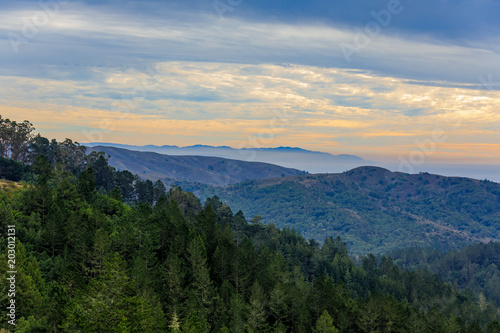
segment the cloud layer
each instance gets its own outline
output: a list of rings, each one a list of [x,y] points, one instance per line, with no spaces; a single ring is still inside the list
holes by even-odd
[[[107,141],[134,144],[223,144],[235,146],[295,146],[332,152],[357,154],[369,158],[408,155],[437,130],[445,133],[446,139],[436,143],[435,153],[428,158],[437,161],[469,161],[498,162],[500,113],[500,65],[498,61],[497,22],[488,19],[498,8],[496,2],[478,3],[479,12],[489,10],[480,24],[472,15],[464,21],[467,5],[461,4],[449,20],[432,29],[431,18],[451,8],[443,3],[415,8],[415,3],[402,1],[398,12],[385,24],[369,12],[385,10],[390,2],[376,2],[358,11],[346,4],[341,8],[314,1],[305,8],[297,2],[287,7],[274,2],[251,5],[245,1],[220,17],[212,4],[189,10],[179,2],[124,2],[122,7],[109,2],[72,2],[58,4],[52,12],[45,11],[29,0],[4,9],[0,14],[0,47],[3,51],[0,60],[0,114],[16,119],[31,119],[46,136],[72,137],[82,141]],[[415,25],[417,19],[429,14],[419,30]],[[343,12],[345,19],[333,20]],[[469,32],[459,34],[466,25]]]

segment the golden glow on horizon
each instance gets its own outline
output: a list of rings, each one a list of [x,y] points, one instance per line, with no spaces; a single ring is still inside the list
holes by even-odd
[[[428,140],[436,129],[446,134],[446,140],[436,144],[436,158],[471,160],[478,158],[499,163],[500,133],[500,92],[409,83],[402,79],[372,75],[366,72],[301,66],[251,65],[208,63],[169,62],[157,65],[157,76],[154,81],[149,74],[132,70],[107,72],[102,69],[95,70],[104,78],[98,82],[63,81],[16,77],[0,77],[0,93],[8,97],[0,107],[0,114],[4,117],[19,120],[29,119],[43,135],[60,139],[70,137],[81,142],[100,141],[140,145],[150,144],[182,146],[196,144],[229,145],[236,147],[248,144],[268,147],[281,146],[293,146],[336,153],[349,153],[361,156],[378,152],[382,154],[407,154],[417,147],[417,141]],[[123,102],[115,96],[127,96]],[[122,113],[126,104],[133,106]],[[141,97],[132,100],[133,93]],[[93,140],[86,133],[94,133]]]

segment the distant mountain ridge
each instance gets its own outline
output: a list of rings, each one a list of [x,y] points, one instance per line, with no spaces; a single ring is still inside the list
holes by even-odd
[[[238,149],[226,146],[192,145],[194,146],[181,147],[169,145],[159,146],[151,145],[141,146],[107,143],[90,143],[85,145],[89,147],[102,146],[120,148],[136,151],[153,152],[170,155],[181,155],[204,156],[218,157],[232,159],[249,162],[260,162],[274,164],[284,167],[307,171],[311,173],[328,172],[342,172],[356,167],[373,164],[357,156],[345,154],[333,155],[328,153],[308,150],[296,147],[254,148],[246,148]]]
[[[267,163],[255,162],[248,162],[218,157],[202,156],[177,156],[148,152],[136,151],[113,147],[100,146],[96,146],[89,149],[92,151],[102,151],[110,156],[109,164],[119,170],[127,170],[138,175],[143,178],[153,180],[161,180],[170,179],[181,180],[219,186],[237,183],[246,180],[269,178],[306,174],[306,172],[290,168],[283,167]]]

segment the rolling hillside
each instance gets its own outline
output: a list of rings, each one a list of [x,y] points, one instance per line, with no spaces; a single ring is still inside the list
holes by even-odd
[[[206,188],[198,193],[201,197],[216,194],[233,208],[242,210],[247,217],[261,215],[265,224],[273,223],[279,228],[285,227],[294,228],[308,238],[313,238],[320,241],[329,236],[340,236],[349,246],[353,253],[380,252],[411,246],[429,246],[442,249],[460,247],[470,243],[500,240],[500,184],[494,182],[426,174],[414,174],[394,173],[378,167],[362,167],[340,174],[328,174],[306,175],[243,182],[224,188]]]
[[[305,172],[294,169],[281,167],[276,165],[265,163],[240,161],[216,157],[196,156],[178,156],[166,155],[150,152],[141,152],[111,147],[97,146],[89,149],[92,151],[102,151],[111,156],[109,160],[109,164],[119,170],[128,170],[133,173],[138,174],[142,178],[154,180],[173,179],[184,180],[214,185],[225,185],[237,183],[249,179],[259,179],[275,177],[282,177],[305,174]]]

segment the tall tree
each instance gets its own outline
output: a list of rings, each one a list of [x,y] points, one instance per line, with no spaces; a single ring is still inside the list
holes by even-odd
[[[322,314],[318,320],[317,319],[316,325],[314,331],[314,333],[337,333],[340,331],[333,325],[333,320],[329,314],[328,311],[324,310]]]
[[[266,323],[267,314],[266,313],[266,306],[267,302],[266,297],[263,290],[259,284],[255,282],[252,288],[252,293],[250,297],[249,303],[249,312],[248,316],[247,329],[249,333],[256,333],[265,331],[267,326]]]
[[[30,141],[33,137],[32,133],[34,129],[33,125],[28,121],[24,121],[20,123],[7,119],[3,119],[0,114],[0,153],[2,157],[8,158],[25,163],[28,161]]]
[[[207,332],[209,328],[208,324],[209,320],[208,316],[213,305],[214,291],[207,264],[207,255],[205,246],[202,238],[198,235],[193,237],[187,249],[189,256],[189,262],[192,274],[192,282],[188,291],[188,297],[186,301],[187,313],[192,316],[195,315],[197,319],[203,326],[203,332]]]
[[[96,175],[94,170],[91,166],[81,173],[81,174],[79,178],[78,185],[78,189],[79,193],[83,196],[83,198],[89,201],[92,199],[96,192]]]
[[[135,294],[132,287],[133,283],[125,273],[125,264],[117,253],[111,258],[105,262],[103,274],[96,278],[91,280],[87,288],[77,295],[66,310],[67,316],[63,324],[64,330],[69,331],[98,332],[160,332],[165,330],[166,322],[160,309],[152,307],[145,299]]]

